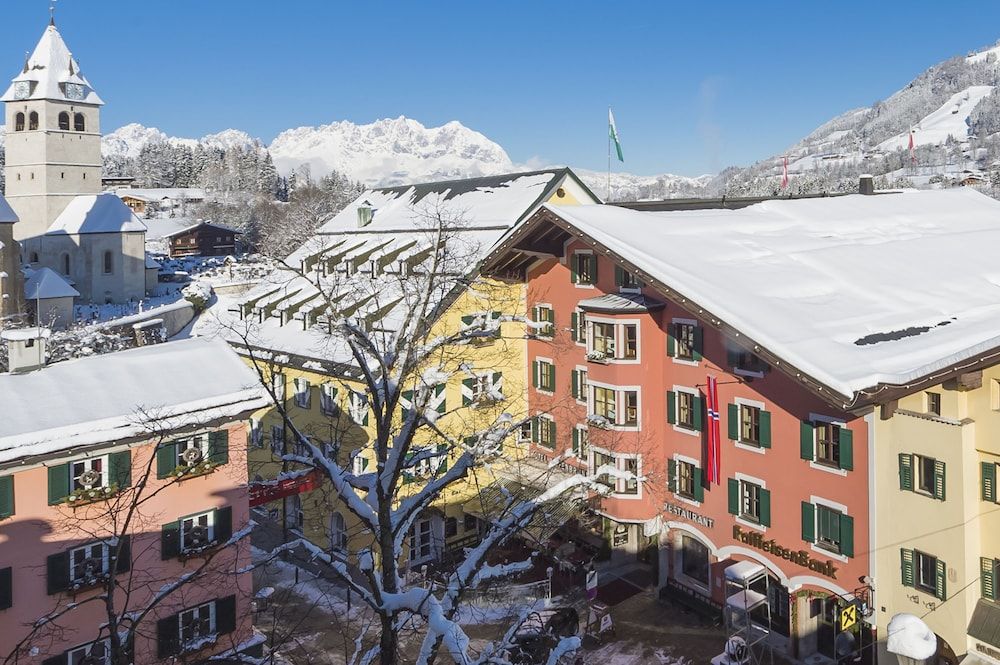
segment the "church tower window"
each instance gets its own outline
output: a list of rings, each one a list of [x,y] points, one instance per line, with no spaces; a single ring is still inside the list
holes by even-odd
[[[65,111],[59,113],[58,118],[58,126],[60,130],[70,130],[70,121],[69,114]]]
[[[15,131],[24,131],[25,127],[25,116],[23,112],[18,112],[15,117]]]
[[[38,130],[38,122],[39,120],[37,112],[32,111],[29,115],[29,130]]]
[[[62,273],[66,276],[70,276],[70,257],[68,253],[63,253],[61,259],[62,257]]]
[[[113,255],[111,251],[105,251],[103,255],[103,270],[104,274],[113,274]]]
[[[74,118],[74,130],[79,132],[85,131],[85,119],[83,113],[75,113]]]

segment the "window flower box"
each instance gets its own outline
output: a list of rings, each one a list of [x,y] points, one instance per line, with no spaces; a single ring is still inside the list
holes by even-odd
[[[589,415],[586,421],[589,427],[608,430],[612,428],[612,424],[608,419],[603,416],[598,415]]]
[[[211,473],[221,465],[208,460],[205,460],[197,464],[190,466],[179,466],[172,472],[171,476],[175,478],[179,481],[195,477],[203,476]]]
[[[586,360],[597,363],[606,364],[612,359],[605,353],[601,351],[594,350],[590,351],[586,354]]]
[[[76,490],[66,497],[67,504],[71,507],[77,507],[106,500],[118,493],[119,489],[116,484],[111,486]]]

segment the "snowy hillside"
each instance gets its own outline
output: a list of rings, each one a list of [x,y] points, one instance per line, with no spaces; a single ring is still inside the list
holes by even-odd
[[[483,135],[454,120],[440,127],[426,127],[418,121],[401,116],[395,119],[384,119],[361,125],[343,121],[317,127],[301,127],[284,131],[268,146],[276,166],[283,176],[307,164],[314,178],[336,170],[366,184],[394,185],[422,180],[455,178],[495,174],[512,171],[514,166],[504,149]]]
[[[146,144],[163,142],[173,146],[183,146],[193,148],[199,145],[225,150],[236,147],[247,150],[264,147],[260,139],[254,139],[245,132],[233,129],[228,129],[215,134],[210,134],[198,139],[171,137],[155,127],[146,127],[137,123],[130,123],[102,137],[102,154],[106,157],[119,157],[131,159],[137,158]]]
[[[993,91],[993,86],[985,85],[981,86],[972,86],[951,96],[941,107],[921,119],[912,129],[913,140],[915,146],[944,144],[950,137],[960,141],[967,139],[971,122],[970,117],[973,110],[979,102]],[[882,142],[876,147],[880,150],[889,151],[909,147],[909,132],[904,132]]]

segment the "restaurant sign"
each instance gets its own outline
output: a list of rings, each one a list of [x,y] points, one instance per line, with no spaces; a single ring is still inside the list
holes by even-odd
[[[832,579],[836,579],[837,567],[829,560],[823,561],[813,558],[809,550],[793,550],[785,548],[772,539],[766,539],[761,533],[742,530],[738,525],[733,526],[733,537],[740,542],[770,554],[809,569]]]
[[[671,503],[667,503],[663,506],[665,511],[674,515],[708,528],[714,528],[714,519],[694,512],[681,505]]]

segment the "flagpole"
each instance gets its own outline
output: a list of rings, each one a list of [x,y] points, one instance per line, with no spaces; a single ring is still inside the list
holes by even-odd
[[[610,203],[611,193],[611,142],[610,121],[609,126],[607,145],[607,197],[606,201]],[[611,108],[609,105],[609,118],[610,120]]]

